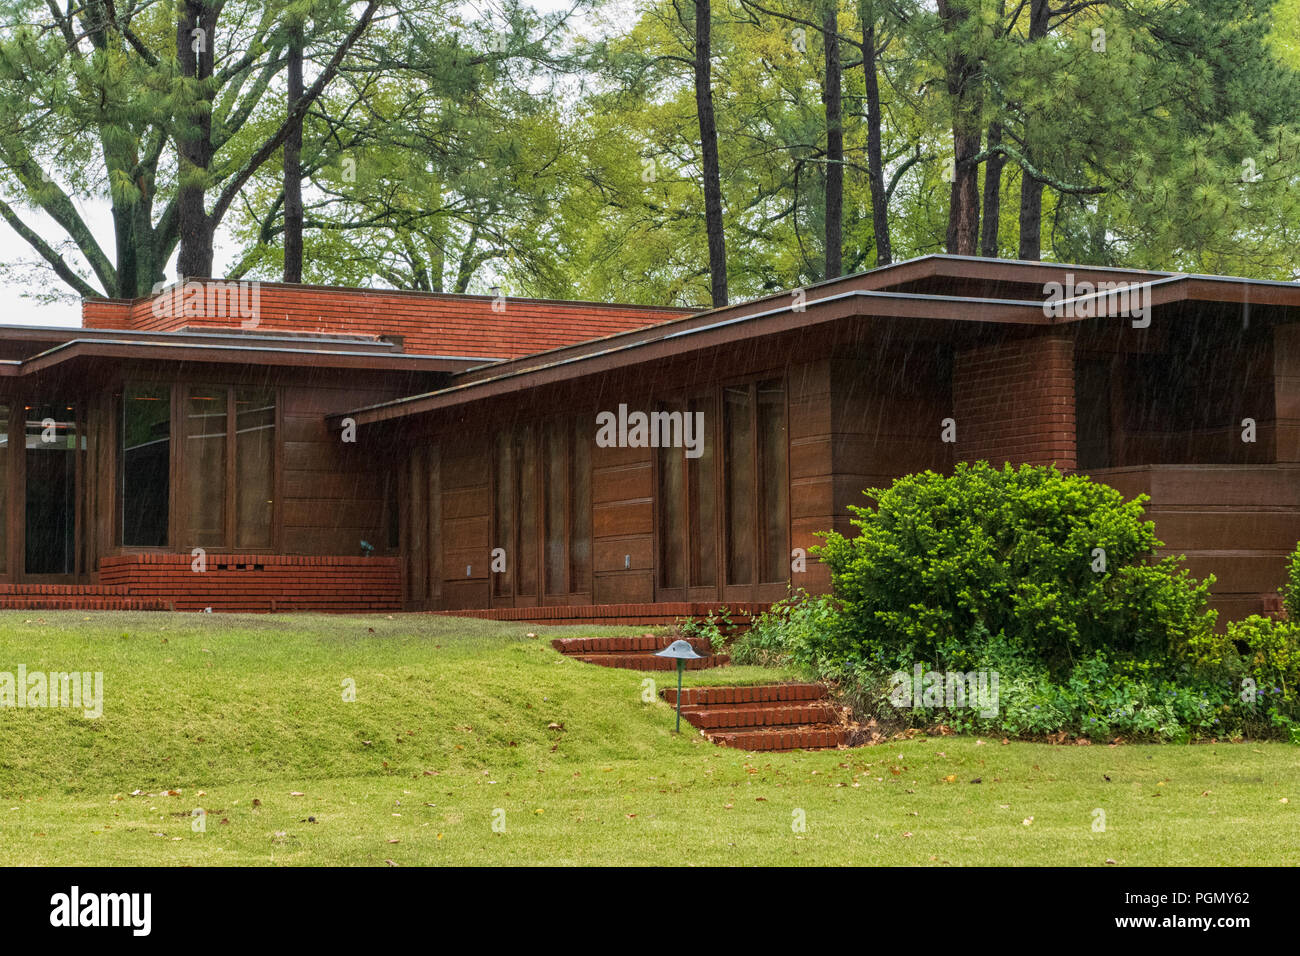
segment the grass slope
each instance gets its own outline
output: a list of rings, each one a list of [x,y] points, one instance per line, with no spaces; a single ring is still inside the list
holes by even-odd
[[[659,700],[643,701],[647,681],[674,678],[577,664],[550,649],[551,636],[600,633],[599,629],[550,628],[431,616],[255,616],[22,612],[0,614],[0,669],[103,671],[104,716],[94,721],[72,711],[0,709],[0,863],[6,864],[692,864],[1178,864],[1295,864],[1300,748],[1281,744],[1067,747],[952,738],[920,739],[849,751],[753,755],[716,747],[692,733],[673,736],[671,710]],[[756,682],[792,675],[740,667],[687,674],[687,683]],[[195,833],[191,811],[202,807],[205,829]],[[342,699],[346,680],[355,681],[356,701]],[[1098,808],[1105,813],[1105,832],[1093,830]]]

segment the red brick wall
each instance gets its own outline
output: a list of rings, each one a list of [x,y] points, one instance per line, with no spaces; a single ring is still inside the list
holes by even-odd
[[[513,358],[651,325],[691,314],[693,310],[506,298],[500,311],[493,311],[494,299],[485,296],[394,292],[263,283],[258,287],[259,313],[255,330],[262,333],[293,332],[401,337],[403,350],[409,353],[496,358]],[[83,325],[88,328],[143,331],[214,330],[242,327],[237,316],[183,315],[184,308],[160,310],[166,314],[154,315],[152,298],[132,302],[86,300],[83,304]],[[181,299],[166,299],[167,304],[184,304]]]
[[[347,613],[400,610],[402,602],[398,559],[387,557],[316,557],[269,555],[208,554],[206,571],[194,572],[189,554],[145,554],[104,557],[100,563],[100,580],[102,585],[128,588],[130,595],[160,599],[180,611],[200,611],[209,606],[215,611],[267,612],[272,611],[314,611]]]
[[[987,460],[996,465],[1004,463],[1056,464],[1062,471],[1076,468],[1074,369],[1074,341],[1067,333],[1054,332],[968,348],[956,353],[953,372],[953,396],[957,457],[964,461]]]

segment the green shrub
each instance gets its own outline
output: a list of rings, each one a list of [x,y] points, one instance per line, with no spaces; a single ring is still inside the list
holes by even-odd
[[[1210,663],[1219,665],[1239,687],[1243,698],[1253,698],[1261,714],[1266,715],[1275,725],[1286,726],[1300,719],[1300,622],[1253,615],[1243,620],[1229,623],[1224,648]]]
[[[1287,582],[1281,590],[1283,601],[1283,606],[1288,618],[1293,621],[1300,622],[1300,542],[1288,558],[1287,571]]]
[[[734,625],[729,607],[723,606],[715,610],[711,610],[703,620],[691,617],[680,618],[675,622],[674,629],[682,638],[707,638],[714,653],[723,653],[734,636]]]
[[[814,673],[819,670],[813,653],[821,634],[835,626],[837,607],[830,596],[811,596],[798,589],[752,621],[749,630],[736,641],[732,650],[732,659],[734,663],[767,666],[795,665]]]
[[[869,660],[884,668],[913,661],[938,662],[946,648],[965,646],[977,632],[996,636],[1025,660],[1042,666],[1053,679],[1065,679],[1078,663],[1104,651],[1112,660],[1173,661],[1188,642],[1212,631],[1216,615],[1206,607],[1210,582],[1192,579],[1175,558],[1153,560],[1158,542],[1151,522],[1143,520],[1144,496],[1127,502],[1118,491],[1082,476],[1067,476],[1050,467],[993,468],[984,463],[958,465],[951,477],[928,472],[901,478],[888,488],[867,491],[877,508],[852,507],[855,538],[829,532],[816,552],[831,568],[834,594],[842,610],[834,626],[821,631],[808,655],[831,667]]]

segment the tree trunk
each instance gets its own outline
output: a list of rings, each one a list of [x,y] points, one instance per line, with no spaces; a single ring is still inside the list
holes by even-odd
[[[946,82],[952,105],[954,160],[946,244],[948,253],[972,256],[976,254],[979,232],[979,209],[978,164],[973,161],[979,152],[981,133],[979,124],[981,105],[978,81],[979,66],[961,50],[960,42],[952,43],[951,35],[959,30],[969,18],[969,10],[961,0],[938,0],[938,9],[945,33],[949,35],[950,46],[946,67]]]
[[[1031,175],[1028,170],[1023,170],[1020,196],[1019,229],[1020,236],[1018,257],[1023,260],[1041,260],[1041,228],[1043,183]],[[1048,36],[1050,20],[1050,0],[1030,0],[1029,42],[1036,42]],[[1023,130],[1026,157],[1029,161],[1042,168],[1032,149],[1032,133],[1033,117],[1027,112],[1024,118]]]
[[[215,31],[219,8],[200,0],[183,0],[178,9],[177,44],[180,74],[189,83],[192,99],[188,107],[188,115],[179,117],[178,145],[179,179],[177,211],[180,246],[177,269],[179,277],[211,276],[214,254],[213,225],[205,206],[207,180],[212,159],[210,80],[213,72]]]
[[[844,178],[841,77],[837,18],[838,8],[837,0],[828,0],[823,19],[825,61],[825,83],[823,95],[827,133],[827,158],[825,184],[825,279],[840,277],[842,271],[842,219]]]
[[[695,0],[695,41],[694,78],[697,112],[700,131],[703,172],[703,185],[712,303],[714,307],[726,306],[728,300],[727,287],[725,240],[724,236],[716,121],[714,115],[711,88],[711,0]]]
[[[871,0],[863,0],[860,6],[863,36],[863,61],[866,101],[868,175],[872,206],[873,228],[876,252],[875,265],[882,266],[893,262],[888,215],[888,199],[885,188],[881,141],[882,125],[875,45],[876,41],[876,28],[874,4]]]
[[[283,149],[285,199],[284,204],[285,223],[283,281],[287,283],[301,283],[303,263],[303,236],[304,214],[302,198],[302,177],[301,156],[303,123],[300,115],[293,121]],[[303,95],[303,31],[301,23],[294,23],[289,29],[287,76],[287,106],[290,117],[294,116],[294,108]]]
[[[981,257],[996,258],[999,252],[1000,194],[1002,173],[1005,165],[1005,156],[1000,153],[991,153],[986,161],[980,251]],[[1002,143],[1002,125],[994,121],[989,128],[987,139],[987,145],[990,150]]]

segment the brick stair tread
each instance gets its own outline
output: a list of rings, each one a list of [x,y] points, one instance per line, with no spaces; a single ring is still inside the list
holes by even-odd
[[[647,652],[652,653],[666,648],[674,641],[670,638],[651,635],[644,635],[637,637],[570,638],[557,638],[552,641],[552,646],[561,653],[570,654]],[[690,638],[689,641],[697,653],[708,653],[711,649],[711,642],[706,638]]]
[[[630,669],[649,670],[676,670],[676,659],[660,657],[650,653],[623,652],[619,653],[565,655],[575,660],[597,665]],[[698,670],[721,666],[729,662],[729,655],[714,655],[686,661],[686,670]]]
[[[722,708],[683,708],[682,714],[692,725],[702,729],[719,731],[757,727],[767,728],[800,726],[831,721],[836,717],[835,707],[826,702],[815,702],[808,705],[799,705],[768,707],[733,706]]]
[[[760,751],[806,749],[831,749],[847,744],[849,737],[848,731],[836,725],[826,724],[811,724],[794,727],[729,729],[723,732],[705,732],[706,738],[717,744],[734,748]]]
[[[686,688],[683,692],[683,708],[696,707],[709,707],[731,704],[764,703],[798,703],[825,699],[828,695],[827,687],[820,684],[792,682],[779,684],[761,685],[735,685]],[[666,688],[660,693],[669,704],[676,705],[676,688]]]

